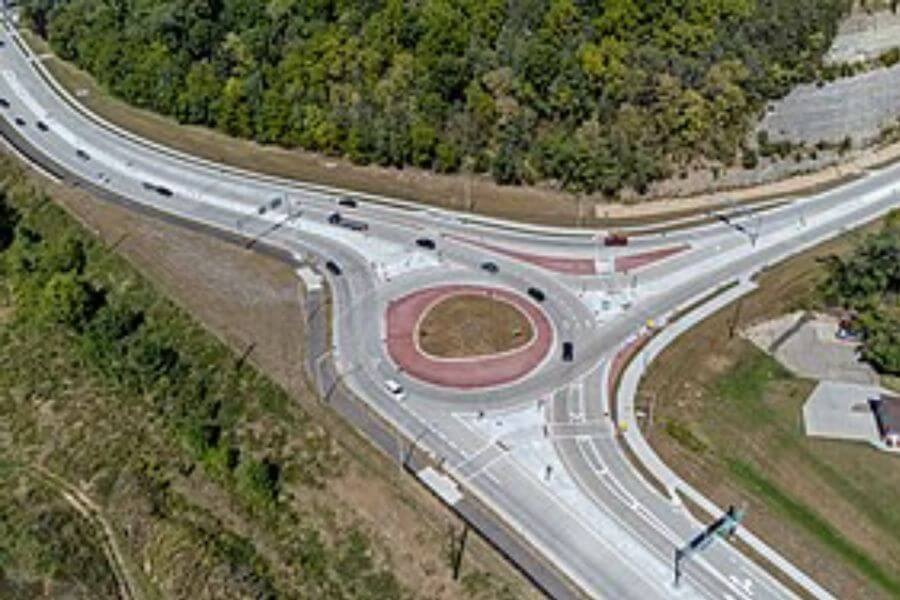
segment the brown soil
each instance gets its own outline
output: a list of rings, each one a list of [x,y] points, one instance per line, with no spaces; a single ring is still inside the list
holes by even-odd
[[[391,555],[390,568],[404,585],[426,598],[500,597],[539,598],[538,594],[516,571],[477,536],[470,536],[460,581],[454,581],[445,555],[451,530],[457,535],[463,525],[444,506],[375,450],[338,416],[318,401],[303,375],[304,327],[297,276],[287,265],[225,242],[99,201],[80,191],[47,183],[36,177],[62,206],[109,246],[114,247],[154,283],[239,354],[247,353],[249,359],[281,385],[333,436],[352,459],[344,475],[330,480],[324,489],[296,498],[300,508],[323,506],[340,522],[358,524],[371,533]],[[260,524],[247,524],[246,529],[266,536]],[[196,502],[203,503],[203,489],[192,487]]]
[[[480,295],[462,294],[443,300],[430,309],[421,322],[418,333],[420,347],[428,354],[442,358],[458,358],[490,355],[513,350],[525,345],[534,337],[534,330],[527,316],[511,304]]]
[[[894,509],[890,502],[900,494],[900,476],[895,457],[874,451],[864,445],[806,438],[802,428],[801,406],[815,383],[785,374],[769,376],[777,366],[764,368],[760,394],[746,393],[739,402],[723,399],[724,386],[751,388],[755,384],[739,374],[750,364],[774,365],[753,346],[738,336],[728,337],[733,322],[741,327],[805,307],[823,273],[818,261],[829,254],[849,250],[857,231],[772,268],[760,278],[760,288],[745,299],[717,313],[683,335],[652,363],[638,393],[638,405],[649,417],[643,426],[652,445],[666,463],[720,506],[747,503],[747,527],[840,598],[888,598],[891,594],[828,543],[772,495],[734,475],[734,459],[750,465],[795,505],[828,523],[838,538],[847,541],[889,575],[900,572],[900,545],[888,526],[879,522],[879,514],[890,515]]]

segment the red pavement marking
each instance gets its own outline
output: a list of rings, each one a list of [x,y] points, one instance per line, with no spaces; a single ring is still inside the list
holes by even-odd
[[[689,245],[683,245],[626,256],[615,257],[615,271],[620,272],[635,270],[661,260],[682,252],[688,249]]]
[[[596,265],[593,259],[559,257],[526,253],[458,236],[448,235],[447,237],[472,245],[527,262],[558,273],[583,276],[596,274]]]
[[[619,350],[612,360],[607,383],[607,389],[608,397],[611,403],[615,401],[614,396],[620,377],[624,371],[625,367],[649,338],[649,333],[644,332],[629,342]]]
[[[535,369],[549,352],[553,339],[553,331],[549,320],[541,309],[523,297],[509,291],[472,285],[447,285],[420,290],[390,302],[386,313],[387,329],[387,349],[393,361],[406,373],[420,380],[440,386],[467,389],[485,388],[506,384],[520,379]],[[430,356],[421,351],[416,342],[417,327],[425,311],[437,301],[459,294],[486,294],[509,302],[529,316],[535,329],[533,339],[527,346],[501,355],[454,359],[443,359]]]

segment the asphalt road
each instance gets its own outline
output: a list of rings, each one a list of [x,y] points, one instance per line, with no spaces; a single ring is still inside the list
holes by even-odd
[[[887,168],[839,189],[754,214],[732,215],[708,225],[634,238],[627,248],[608,248],[597,242],[601,233],[532,227],[423,208],[387,199],[360,197],[355,208],[338,205],[342,192],[239,171],[156,146],[101,122],[60,93],[7,28],[0,35],[0,96],[11,104],[0,113],[24,151],[51,166],[51,171],[98,194],[126,198],[136,209],[147,210],[223,234],[258,240],[258,248],[321,265],[328,259],[341,265],[342,275],[328,275],[333,303],[330,344],[323,326],[311,328],[310,348],[322,349],[309,367],[322,391],[357,427],[368,421],[386,426],[365,432],[378,446],[393,454],[413,444],[424,463],[438,465],[463,493],[453,507],[476,514],[477,527],[514,557],[552,595],[566,595],[566,578],[590,596],[610,598],[779,598],[792,596],[784,586],[728,544],[715,544],[691,562],[679,589],[672,586],[672,552],[701,527],[681,506],[650,488],[623,455],[601,398],[603,367],[617,349],[650,319],[659,320],[699,296],[735,278],[745,277],[853,224],[872,219],[899,204],[893,188],[900,179],[900,167]],[[415,289],[448,282],[498,286],[522,293],[529,287],[540,287],[548,298],[541,306],[554,326],[556,345],[529,377],[502,387],[464,392],[430,385],[404,375],[385,352],[383,315],[388,301]],[[600,275],[583,277],[554,273],[507,255],[459,240],[476,239],[519,252],[596,260]],[[688,243],[689,251],[632,273],[616,275],[600,268],[620,255]],[[367,231],[353,231],[327,222],[334,212],[367,226]],[[565,340],[575,344],[575,361],[560,361],[558,344]],[[407,393],[401,401],[384,388],[387,378],[401,382]],[[438,248],[431,252],[414,245],[420,236],[434,239]],[[570,428],[567,435],[541,435],[541,426]],[[497,263],[500,272],[491,275],[478,267],[485,259]]]

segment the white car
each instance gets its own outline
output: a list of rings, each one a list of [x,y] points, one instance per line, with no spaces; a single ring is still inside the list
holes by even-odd
[[[406,395],[404,388],[397,382],[393,380],[385,380],[384,383],[386,389],[398,400],[403,400]]]

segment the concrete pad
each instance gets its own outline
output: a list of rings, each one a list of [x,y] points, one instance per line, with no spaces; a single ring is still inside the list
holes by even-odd
[[[881,388],[874,386],[828,381],[823,381],[815,389],[803,407],[804,426],[808,436],[867,442],[880,447],[880,438],[875,418],[868,402],[870,398],[877,398],[881,393]]]

